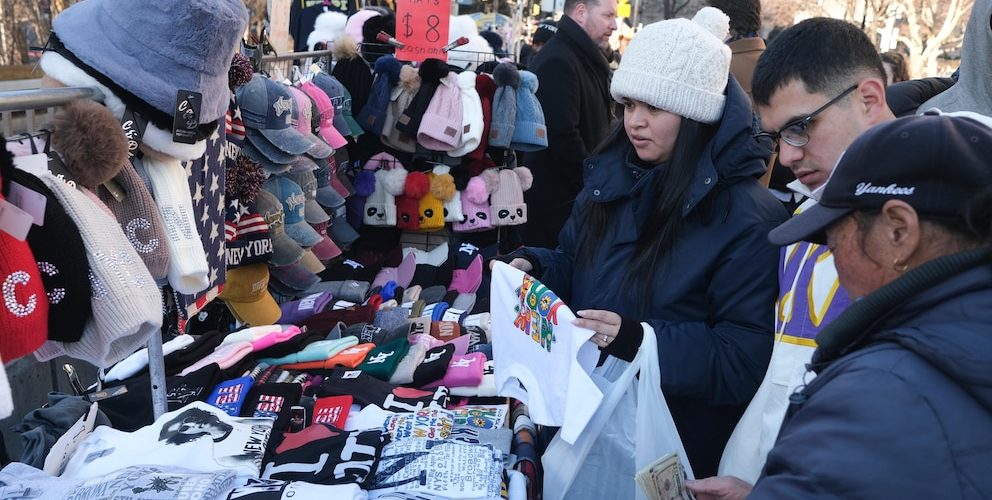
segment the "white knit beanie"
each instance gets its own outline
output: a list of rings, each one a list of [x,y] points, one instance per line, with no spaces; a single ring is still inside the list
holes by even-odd
[[[142,160],[150,183],[151,189],[165,227],[166,240],[169,253],[168,280],[175,291],[184,294],[195,294],[207,288],[209,284],[208,278],[209,268],[203,246],[195,223],[193,205],[185,170],[177,159],[162,155],[147,153]]]
[[[120,361],[144,345],[150,336],[159,332],[162,324],[162,298],[154,279],[112,215],[94,196],[90,197],[53,176],[46,168],[25,169],[37,177],[51,189],[66,212],[77,225],[84,243],[91,271],[92,301],[93,316],[85,324],[82,337],[78,342],[55,342],[56,346],[72,357],[87,361],[98,367],[106,367]]]
[[[461,89],[463,121],[462,134],[460,144],[447,154],[452,157],[461,157],[477,149],[481,141],[484,128],[484,119],[481,99],[475,87],[477,73],[466,71],[458,75],[458,84]]]
[[[699,122],[713,124],[721,118],[725,102],[724,92],[728,81],[731,51],[724,41],[729,33],[729,17],[714,7],[703,7],[691,21],[684,19],[674,19],[657,22],[646,26],[635,36],[627,48],[611,82],[611,95],[619,103],[625,98],[636,100]]]

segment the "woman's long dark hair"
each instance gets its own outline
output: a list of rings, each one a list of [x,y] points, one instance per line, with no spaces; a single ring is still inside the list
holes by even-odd
[[[650,293],[655,273],[662,259],[668,255],[676,243],[683,228],[684,220],[682,214],[702,152],[715,133],[715,128],[693,120],[682,118],[679,131],[670,160],[660,175],[655,175],[647,200],[653,199],[653,206],[636,246],[634,256],[627,269],[625,290],[632,296],[644,296]],[[579,211],[583,223],[579,231],[577,255],[577,263],[588,265],[593,262],[608,231],[612,231],[617,202],[589,202]],[[621,122],[610,133],[592,154],[598,154],[620,143],[624,144],[625,155],[628,150],[633,156],[633,148]]]

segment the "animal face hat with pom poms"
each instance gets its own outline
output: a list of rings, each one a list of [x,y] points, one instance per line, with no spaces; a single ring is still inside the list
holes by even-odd
[[[691,21],[684,19],[673,19],[649,24],[642,29],[629,45],[611,83],[611,94],[618,103],[626,99],[636,100],[696,121],[712,124],[721,118],[725,102],[724,93],[728,80],[731,51],[724,41],[729,33],[729,18],[717,8],[703,7]]]
[[[441,167],[433,170],[427,174],[430,181],[430,187],[429,192],[419,200],[419,225],[421,231],[436,231],[444,228],[445,220],[444,204],[452,199],[456,191],[453,178],[449,172],[451,168]]]
[[[527,207],[523,199],[523,192],[531,188],[533,177],[528,167],[518,167],[511,169],[504,169],[499,171],[499,183],[492,195],[492,209],[494,217],[493,226],[512,226],[527,223]]]
[[[371,167],[376,168],[374,175],[375,181],[375,189],[366,202],[363,219],[364,225],[375,226],[395,226],[397,222],[396,196],[402,195],[404,191],[407,172],[403,165],[394,157],[387,153],[380,153],[370,158],[366,164],[366,168]],[[380,62],[386,58],[379,58]]]
[[[179,2],[88,0],[74,4],[54,19],[52,36],[40,64],[46,75],[55,81],[46,81],[45,85],[90,86],[99,88],[104,96],[104,103],[119,120],[128,107],[149,122],[142,139],[145,147],[181,160],[200,158],[205,152],[207,139],[227,110],[231,93],[228,81],[228,69],[248,21],[248,11],[241,0],[192,0]],[[174,142],[172,132],[179,90],[198,92],[202,96],[198,119],[191,130],[192,144]]]
[[[438,165],[433,168],[433,172],[437,181],[437,186],[432,186],[432,190],[443,203],[443,217],[445,222],[462,222],[463,216],[461,194],[458,188],[458,181],[452,172],[452,167],[445,165]],[[466,185],[470,179],[465,175],[464,181]],[[464,169],[459,168],[455,169],[464,173]],[[447,179],[451,180],[450,184]]]
[[[491,207],[489,201],[490,196],[499,184],[499,172],[493,168],[484,171],[478,176],[472,177],[469,181],[467,186],[461,195],[463,218],[461,222],[453,224],[453,231],[458,232],[474,232],[487,231],[493,228],[492,223],[493,219]]]
[[[419,200],[428,194],[430,190],[430,180],[426,174],[422,172],[414,171],[408,173],[404,183],[404,192],[402,196],[396,196],[397,228],[408,231],[420,229],[419,210]]]

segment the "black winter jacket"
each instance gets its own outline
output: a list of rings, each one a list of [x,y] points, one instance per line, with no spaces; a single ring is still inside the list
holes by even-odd
[[[611,72],[604,55],[580,26],[565,15],[558,24],[558,31],[532,61],[530,69],[540,79],[536,95],[542,106],[547,126],[549,148],[527,155],[523,164],[531,168],[534,178],[532,187],[524,195],[531,217],[523,230],[526,245],[552,248],[557,246],[557,237],[583,184],[582,163],[606,136],[613,119],[613,103],[609,90]]]

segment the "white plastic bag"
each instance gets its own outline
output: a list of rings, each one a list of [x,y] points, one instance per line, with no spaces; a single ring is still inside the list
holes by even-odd
[[[678,452],[689,478],[694,477],[679,435],[662,391],[655,332],[649,324],[642,323],[644,333],[641,346],[633,362],[628,363],[611,356],[592,372],[592,378],[604,394],[603,400],[584,430],[574,444],[570,445],[556,436],[541,459],[544,471],[543,491],[545,500],[619,499],[646,498],[633,479],[637,472],[665,454]]]

